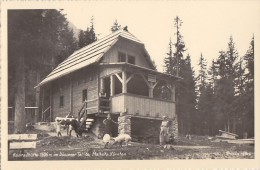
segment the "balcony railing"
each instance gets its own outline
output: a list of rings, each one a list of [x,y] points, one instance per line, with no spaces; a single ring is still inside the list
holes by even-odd
[[[141,96],[132,94],[124,93],[126,94],[120,94],[112,97],[111,100],[111,111],[114,112],[123,112],[126,108],[128,113],[129,114],[142,116],[151,117],[161,117],[166,115],[170,118],[174,118],[175,116],[175,103],[171,101],[167,101],[151,98],[145,96]]]

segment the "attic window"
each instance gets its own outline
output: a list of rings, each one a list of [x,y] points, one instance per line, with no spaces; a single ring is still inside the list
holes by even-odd
[[[118,62],[126,62],[126,54],[121,52],[119,52],[118,55]]]
[[[128,63],[133,64],[135,64],[135,57],[133,56],[128,56]]]

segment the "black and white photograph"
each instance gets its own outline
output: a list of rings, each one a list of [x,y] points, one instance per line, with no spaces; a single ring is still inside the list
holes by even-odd
[[[254,46],[259,46],[260,14],[260,0],[221,1],[124,1],[4,1],[1,5],[1,154],[2,169],[21,169],[20,164],[25,164],[28,169],[87,169],[88,162],[92,162],[93,169],[102,167],[108,169],[102,162],[114,164],[113,169],[134,169],[138,168],[169,169],[177,169],[177,163],[180,167],[205,168],[208,160],[210,168],[225,168],[225,162],[229,168],[260,168],[259,159],[259,115],[257,115],[257,73],[256,55],[260,50]],[[194,166],[187,165],[192,161]],[[132,161],[138,161],[137,165]]]

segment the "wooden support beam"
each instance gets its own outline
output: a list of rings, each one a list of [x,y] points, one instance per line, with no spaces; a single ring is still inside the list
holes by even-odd
[[[141,76],[149,88],[151,85],[152,84],[150,84],[142,73],[140,73]]]
[[[110,78],[110,95],[111,97],[115,95],[115,79],[114,75],[111,75]]]
[[[50,91],[50,95],[49,93],[50,97],[50,116],[49,114],[50,118],[50,122],[52,122],[53,116],[53,101],[52,90],[52,86],[51,84]]]
[[[40,109],[40,94],[41,90],[40,87],[38,87],[36,88],[35,103],[36,107],[39,107]],[[35,118],[34,122],[38,122],[40,110],[38,108],[35,112]],[[36,74],[37,84],[41,83],[40,82],[40,74],[38,71]]]
[[[149,87],[149,97],[152,98],[153,98],[153,89],[155,88]]]
[[[70,75],[70,112],[73,113],[73,87],[72,78]]]
[[[122,83],[123,80],[122,79],[118,74],[117,72],[116,74],[115,74],[119,81]]]
[[[135,74],[131,74],[130,77],[126,80],[126,84],[127,83],[133,78]]]
[[[105,88],[104,82],[104,78],[101,78],[100,81],[100,90],[104,90]]]
[[[152,98],[153,98],[153,90],[155,86],[154,86],[149,82],[148,81],[142,73],[140,73],[141,76],[147,85],[149,89],[149,97]]]
[[[41,105],[42,109],[42,121],[44,121],[44,113],[43,115],[44,111],[43,108],[44,110],[44,88],[42,88],[42,107]]]
[[[157,82],[152,85],[152,88],[156,88],[155,87],[161,80],[162,79],[158,79]]]
[[[123,73],[122,71],[122,93],[127,93],[127,85],[126,81],[127,77],[125,70]]]
[[[44,110],[42,114],[44,115],[50,108],[50,106]]]
[[[176,98],[175,97],[176,93],[175,92],[175,87],[173,83],[171,85],[172,98],[172,102],[173,100],[175,103]]]

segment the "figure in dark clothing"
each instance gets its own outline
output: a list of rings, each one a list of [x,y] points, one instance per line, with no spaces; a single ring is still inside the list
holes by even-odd
[[[117,122],[113,121],[110,114],[108,114],[106,119],[104,121],[103,119],[103,124],[105,124],[105,134],[110,134],[108,135],[112,136],[113,126],[113,124],[119,124]]]
[[[72,128],[68,125],[66,125],[67,133],[68,136],[70,131],[71,129]],[[73,118],[72,113],[70,111],[67,116],[66,114],[66,118]],[[71,121],[67,120],[65,120],[69,122]]]
[[[71,131],[74,129],[76,133],[77,137],[82,136],[82,130],[80,126],[80,125],[77,120],[73,119],[70,123],[70,125],[72,128],[71,130],[70,128],[69,136],[71,136]]]
[[[71,136],[72,129],[73,130],[75,130],[77,137],[82,136],[82,130],[80,126],[80,125],[77,120],[73,119],[71,121],[67,119],[67,120],[62,122],[62,124],[67,125],[65,126],[69,126],[69,134],[67,135]]]

